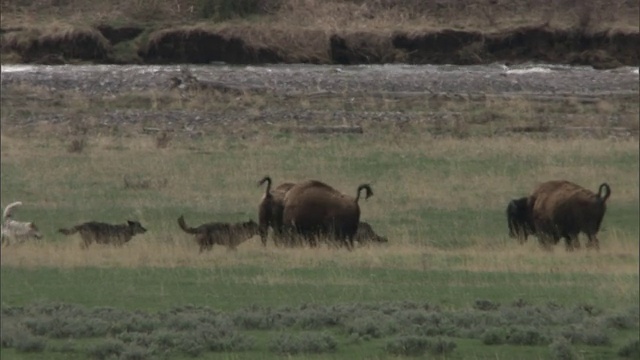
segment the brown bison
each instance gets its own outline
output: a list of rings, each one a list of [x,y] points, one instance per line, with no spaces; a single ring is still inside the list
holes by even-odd
[[[334,237],[352,250],[355,235],[357,231],[360,217],[360,210],[358,202],[360,198],[360,191],[365,190],[365,200],[373,195],[371,187],[367,184],[363,184],[358,187],[356,198],[341,193],[327,184],[314,180],[308,180],[292,187],[285,196],[284,203],[283,224],[309,241],[311,246],[316,246],[315,237],[319,235],[328,235]]]
[[[274,235],[279,238],[282,233],[282,219],[284,207],[284,198],[286,194],[295,184],[286,182],[279,185],[273,190],[271,190],[272,179],[268,176],[266,176],[258,182],[258,186],[262,186],[266,181],[267,185],[265,192],[259,205],[259,232],[263,246],[266,246],[268,232],[268,228],[270,227],[274,230]]]
[[[567,250],[571,250],[581,247],[577,236],[581,232],[585,233],[588,238],[587,247],[599,249],[599,242],[597,237],[606,209],[606,202],[612,193],[608,183],[601,184],[597,194],[574,183],[562,180],[541,183],[528,198],[527,208],[530,213],[530,222],[542,245],[546,247],[550,245],[549,239],[556,243],[564,237]]]
[[[206,223],[194,228],[187,226],[183,216],[180,216],[177,221],[182,230],[189,234],[195,235],[195,239],[199,246],[199,251],[210,250],[216,244],[225,246],[230,250],[235,250],[238,245],[247,240],[258,233],[258,225],[255,221],[251,220],[244,222],[233,224],[216,222]]]

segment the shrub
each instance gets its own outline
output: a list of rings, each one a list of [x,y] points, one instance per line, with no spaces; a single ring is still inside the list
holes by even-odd
[[[455,342],[443,339],[439,339],[429,345],[429,350],[430,352],[436,355],[442,355],[451,353],[458,346]]]
[[[119,357],[123,353],[125,349],[125,345],[122,341],[114,339],[107,339],[107,340],[98,344],[92,346],[88,349],[88,353],[91,357],[96,359],[101,360],[109,359],[115,357]]]
[[[17,350],[21,352],[42,352],[46,347],[46,341],[43,337],[37,336],[33,336],[26,332],[22,332],[13,337],[13,347]]]
[[[488,345],[500,345],[505,343],[506,339],[506,332],[501,328],[490,328],[485,330],[482,336],[482,340],[483,344]]]
[[[361,337],[380,338],[397,332],[397,324],[387,316],[365,316],[354,319],[347,323],[346,328],[348,334],[356,334]]]
[[[127,347],[121,354],[119,360],[144,360],[151,359],[153,354],[149,349],[137,345],[133,345]]]
[[[578,358],[577,354],[573,349],[569,341],[563,337],[559,337],[550,344],[549,347],[551,359],[556,360],[573,360]]]
[[[475,301],[473,308],[474,306],[474,309],[483,311],[487,311],[496,310],[499,308],[500,304],[492,302],[493,301],[487,300],[479,299]]]
[[[636,359],[640,358],[640,341],[637,339],[632,339],[624,345],[619,349],[618,354],[621,357],[627,358]]]
[[[544,345],[549,343],[549,339],[542,334],[541,334],[539,330],[529,327],[517,327],[511,329],[507,337],[507,343],[515,345]]]
[[[317,354],[331,352],[335,352],[337,348],[337,343],[331,335],[323,332],[304,332],[306,333],[295,334],[295,335],[284,333],[272,340],[269,347],[272,352],[283,355],[293,355],[301,353],[310,354]]]
[[[406,356],[421,356],[425,354],[430,347],[430,342],[426,337],[418,336],[406,335],[408,336],[400,336],[388,341],[385,346],[385,351],[393,355]]]

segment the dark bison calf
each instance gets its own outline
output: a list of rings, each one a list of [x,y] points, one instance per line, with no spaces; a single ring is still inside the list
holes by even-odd
[[[510,228],[516,236],[520,236],[526,239],[527,234],[536,234],[543,247],[549,247],[551,242],[555,245],[564,237],[567,250],[571,250],[581,247],[577,236],[582,232],[588,236],[587,247],[599,249],[599,241],[597,237],[606,209],[606,202],[612,193],[608,183],[601,184],[597,194],[574,183],[563,180],[555,180],[540,184],[526,200],[518,199],[511,202],[507,210]]]
[[[509,233],[509,236],[513,238],[517,238],[521,244],[527,241],[529,235],[533,235],[535,233],[532,221],[531,214],[529,207],[529,198],[527,197],[511,200],[508,205],[506,210]]]
[[[314,180],[310,180],[297,184],[288,191],[284,201],[283,224],[308,240],[311,246],[316,246],[315,237],[321,235],[334,237],[349,248],[353,249],[354,237],[357,231],[360,217],[359,198],[362,190],[366,191],[365,196],[366,200],[373,195],[371,187],[367,184],[363,184],[358,187],[356,197],[349,196],[341,193],[327,184]]]
[[[271,190],[272,179],[268,176],[266,176],[258,182],[258,186],[262,186],[266,181],[267,187],[259,205],[259,232],[263,246],[266,246],[268,231],[270,226],[274,232],[274,242],[281,237],[283,224],[282,220],[284,208],[284,198],[286,194],[295,184],[286,182],[278,185],[275,189]]]

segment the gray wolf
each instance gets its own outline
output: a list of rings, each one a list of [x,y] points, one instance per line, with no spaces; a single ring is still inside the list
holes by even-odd
[[[128,220],[126,224],[119,224],[115,225],[106,223],[92,221],[81,224],[68,229],[59,229],[59,232],[65,235],[71,235],[79,232],[83,242],[81,247],[86,248],[94,242],[98,244],[109,244],[117,246],[121,246],[130,241],[134,235],[145,233],[147,230],[137,221],[132,221]]]
[[[230,250],[235,250],[238,245],[257,234],[259,230],[258,224],[252,220],[245,222],[233,224],[217,222],[206,223],[194,228],[187,225],[182,214],[178,219],[178,224],[182,230],[189,234],[195,235],[196,242],[198,243],[200,253],[206,250],[211,250],[214,244],[225,246]]]

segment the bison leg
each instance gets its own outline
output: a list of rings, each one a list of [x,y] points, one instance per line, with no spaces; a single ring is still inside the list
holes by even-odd
[[[565,247],[566,251],[571,251],[580,249],[580,243],[577,234],[573,234],[569,235],[565,235],[564,237],[565,241]]]
[[[588,237],[587,248],[592,249],[599,250],[599,241],[596,236],[595,234],[588,234]]]

